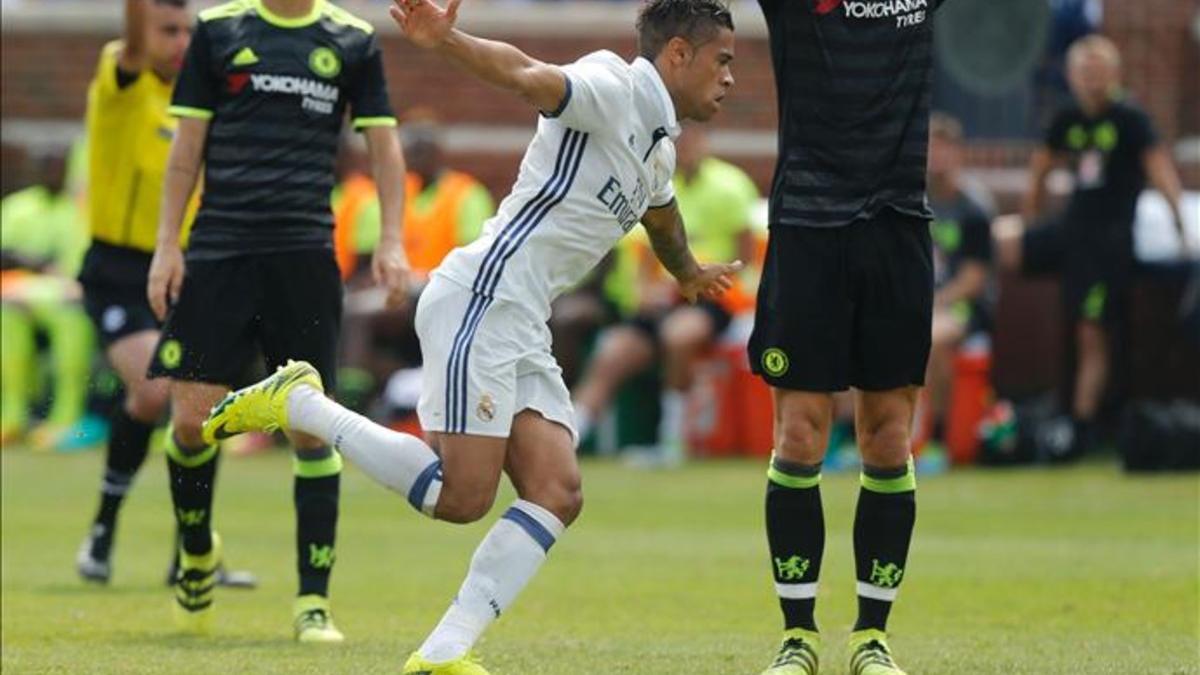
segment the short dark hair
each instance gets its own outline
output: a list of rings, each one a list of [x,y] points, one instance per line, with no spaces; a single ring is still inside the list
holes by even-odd
[[[639,55],[652,61],[673,37],[682,37],[693,45],[700,45],[712,39],[721,28],[734,29],[731,11],[721,0],[648,0],[641,8],[637,22]]]

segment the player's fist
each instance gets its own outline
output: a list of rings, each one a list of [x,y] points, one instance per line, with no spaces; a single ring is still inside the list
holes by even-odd
[[[393,6],[388,10],[407,38],[415,45],[422,48],[432,48],[443,42],[450,34],[454,26],[461,0],[450,0],[444,9],[430,0],[393,0]]]
[[[387,299],[386,303],[389,308],[399,307],[407,301],[407,292],[409,280],[409,268],[402,244],[399,239],[386,239],[380,242],[372,258],[372,276],[375,283],[383,288],[387,293]]]
[[[176,245],[160,245],[156,248],[150,267],[147,284],[147,296],[152,309],[159,320],[164,320],[170,307],[178,300],[184,277],[185,269],[182,251]]]
[[[695,302],[698,298],[716,299],[731,288],[734,283],[734,276],[744,268],[744,264],[740,260],[727,264],[704,264],[698,265],[694,274],[687,278],[679,280],[681,294],[690,302]]]

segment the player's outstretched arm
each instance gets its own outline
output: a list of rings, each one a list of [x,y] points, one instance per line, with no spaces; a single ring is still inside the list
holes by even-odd
[[[689,302],[694,302],[700,297],[716,298],[733,286],[733,276],[743,268],[741,260],[730,264],[701,264],[696,261],[688,245],[683,220],[674,200],[665,206],[647,210],[642,220],[657,258],[679,283],[681,293]]]
[[[198,180],[209,123],[208,119],[186,118],[181,118],[170,151],[164,184],[155,252],[152,260],[147,283],[147,294],[151,307],[160,320],[165,318],[169,306],[177,300],[183,281],[184,265],[180,243],[180,235],[188,202]]]
[[[125,0],[125,13],[123,43],[121,52],[118,58],[118,64],[121,70],[127,73],[137,73],[143,69],[145,56],[147,31],[146,5],[151,0]]]
[[[567,93],[566,75],[556,66],[536,60],[508,43],[478,38],[454,28],[461,0],[450,0],[444,9],[430,0],[394,0],[389,12],[408,39],[416,46],[435,51],[483,81],[517,94],[541,111],[553,111],[559,107]]]
[[[387,306],[395,307],[405,303],[409,271],[401,235],[404,215],[406,167],[401,147],[394,128],[389,126],[364,128],[365,137],[372,172],[379,195],[381,215],[380,239],[372,258],[372,274],[374,282],[387,290]]]

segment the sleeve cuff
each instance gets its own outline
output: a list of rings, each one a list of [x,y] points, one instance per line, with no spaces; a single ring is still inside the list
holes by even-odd
[[[676,201],[675,197],[671,197],[671,198],[659,204],[652,204],[647,207],[649,209],[654,209],[665,208],[672,205]]]
[[[168,113],[173,116],[207,120],[213,118],[213,111],[205,109],[185,106],[173,105],[168,107]]]
[[[353,121],[353,128],[357,130],[370,127],[393,127],[397,126],[397,121],[395,117],[389,116],[379,116],[375,117],[367,117],[355,118]]]
[[[563,73],[565,84],[565,91],[562,99],[555,110],[547,112],[542,110],[541,114],[545,117],[551,119],[559,117],[566,109],[572,97],[573,87],[571,78],[565,71]]]

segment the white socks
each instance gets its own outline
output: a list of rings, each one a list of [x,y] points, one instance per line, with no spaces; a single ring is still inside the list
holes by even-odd
[[[446,662],[463,656],[468,652],[485,629],[511,604],[541,566],[549,549],[561,535],[565,527],[553,513],[531,502],[518,499],[493,526],[475,551],[468,573],[454,602],[419,650],[422,657],[434,663]]]
[[[288,428],[321,438],[380,484],[406,497],[417,510],[431,517],[441,491],[441,463],[430,447],[420,438],[385,428],[327,398],[324,394],[308,386],[298,386],[287,395]]]

